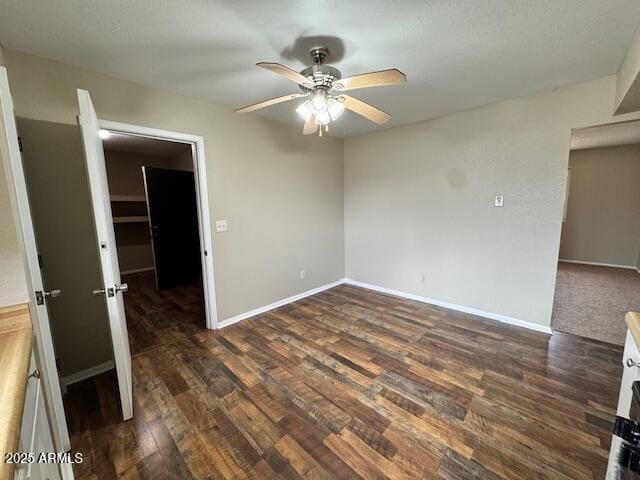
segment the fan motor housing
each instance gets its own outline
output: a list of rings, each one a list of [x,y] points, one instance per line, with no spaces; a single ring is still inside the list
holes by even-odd
[[[328,65],[318,64],[305,68],[299,73],[313,82],[315,86],[313,90],[302,86],[299,86],[303,92],[309,92],[318,88],[330,89],[334,81],[341,79],[341,72],[337,69]]]

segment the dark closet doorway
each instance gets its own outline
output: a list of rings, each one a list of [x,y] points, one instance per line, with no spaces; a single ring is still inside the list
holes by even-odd
[[[197,211],[195,181],[193,172],[143,166],[143,172],[155,268],[156,285],[159,290],[190,284],[199,279],[201,275],[200,246]]]

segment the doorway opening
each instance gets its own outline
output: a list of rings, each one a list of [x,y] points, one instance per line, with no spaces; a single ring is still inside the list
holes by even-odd
[[[637,187],[640,183],[640,121],[631,121],[572,130],[566,193],[551,327],[556,330],[619,345],[624,345],[626,329],[624,318],[626,312],[640,309],[640,191]]]
[[[186,152],[191,152],[192,168],[180,173],[191,181],[190,214],[186,218],[196,218],[197,228],[178,226],[177,231],[188,230],[199,254],[200,278],[200,327],[217,328],[217,320],[212,255],[212,243],[205,168],[204,139],[199,136],[99,120],[87,91],[78,89],[79,126],[54,122],[15,117],[5,68],[0,66],[0,111],[7,151],[7,168],[12,204],[16,211],[18,231],[23,248],[31,297],[30,308],[35,332],[38,367],[42,372],[42,383],[54,444],[47,451],[67,452],[70,445],[69,428],[76,424],[67,415],[73,405],[63,405],[61,390],[68,385],[90,378],[113,378],[108,396],[111,414],[104,425],[112,425],[117,417],[128,421],[133,415],[131,356],[123,295],[127,289],[121,279],[111,204],[122,199],[110,198],[102,137],[101,128],[113,135],[123,135],[176,143]],[[155,166],[144,167],[145,191],[146,217],[153,217],[154,205],[162,203],[151,201],[154,190],[162,202],[174,197],[175,183],[171,183],[171,192],[166,196],[166,172]],[[160,290],[176,285],[160,284],[158,260],[154,254],[153,286]],[[181,286],[186,280],[173,274],[173,282]],[[191,275],[198,263],[191,255]],[[120,396],[120,408],[113,400]]]
[[[73,125],[20,118],[16,119],[22,147],[21,162],[15,161],[17,173],[25,172],[22,182],[30,209],[23,214],[34,230],[33,248],[28,249],[37,273],[43,277],[44,290],[57,290],[62,293],[46,303],[52,337],[51,358],[46,365],[53,372],[52,381],[66,390],[85,380],[116,369],[106,377],[115,378],[125,420],[132,416],[131,355],[187,337],[206,328],[215,328],[217,323],[203,137],[111,122],[101,122],[94,116],[89,144],[85,129]],[[104,256],[114,259],[112,277],[106,279]],[[61,420],[59,430],[62,445],[68,444],[66,427]],[[104,228],[106,219],[113,235],[104,235]],[[100,185],[100,197],[96,205],[95,185]],[[97,164],[102,165],[102,173],[88,168]]]
[[[100,132],[103,144],[111,210],[122,283],[127,289],[124,301],[130,345],[132,355],[193,334],[206,327],[206,322],[196,186],[192,145],[160,139],[109,131],[105,129]]]
[[[148,203],[147,186],[152,188],[152,202],[159,210],[159,217],[148,209],[141,215],[149,218],[148,222],[159,221],[162,225],[156,224],[156,242],[151,242],[152,250],[146,252],[147,258],[150,252],[154,261],[162,263],[163,271],[158,278],[158,265],[154,264],[153,277],[157,289],[161,290],[181,283],[187,283],[197,275],[196,270],[200,273],[204,303],[204,326],[209,329],[216,329],[218,324],[215,291],[207,178],[205,164],[204,139],[200,136],[111,121],[98,120],[104,151],[108,183],[110,170],[125,168],[117,165],[117,157],[128,149],[135,155],[136,151],[141,152],[146,148],[152,152],[152,156],[172,158],[141,165],[143,188],[142,195],[136,195],[135,200],[145,200],[136,203]],[[119,217],[113,210],[114,206],[118,214],[127,212],[127,202],[119,202],[119,192],[109,187],[109,198],[113,217]],[[121,268],[121,274],[128,275],[145,272],[144,267]],[[193,247],[187,252],[178,251],[186,245],[195,245],[197,236],[199,259],[195,259]],[[180,190],[187,193],[173,199],[174,182],[178,182]],[[175,235],[175,229],[188,229],[190,235]],[[189,195],[195,195],[195,213],[188,199]],[[127,243],[126,235],[117,235],[116,242]],[[126,190],[140,192],[139,176],[138,184],[125,187],[139,190]],[[148,223],[152,240],[155,224]],[[114,228],[118,228],[115,222],[134,223],[114,219]],[[156,245],[161,249],[157,253],[153,249]],[[185,209],[189,211],[189,216],[184,215]],[[173,170],[173,172],[163,172],[159,170]],[[159,232],[162,227],[164,235]],[[192,230],[195,224],[197,231]]]

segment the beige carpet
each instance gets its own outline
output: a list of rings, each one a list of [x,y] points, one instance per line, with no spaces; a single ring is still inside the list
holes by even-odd
[[[615,344],[623,345],[627,327],[624,322],[624,315],[629,311],[640,311],[640,274],[634,270],[573,264],[560,262],[558,268],[552,322],[552,329]]]

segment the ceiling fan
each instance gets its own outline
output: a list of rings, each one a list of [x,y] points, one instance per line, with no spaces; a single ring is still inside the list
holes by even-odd
[[[298,83],[301,92],[270,99],[238,109],[236,113],[246,113],[277,104],[300,98],[307,99],[295,109],[305,121],[303,131],[304,136],[312,134],[319,130],[319,135],[322,136],[323,128],[327,133],[329,123],[336,120],[344,112],[345,108],[354,112],[377,124],[384,124],[391,118],[389,114],[342,92],[356,89],[399,84],[407,82],[405,74],[396,69],[391,69],[367,73],[343,78],[339,70],[323,63],[329,52],[326,47],[313,47],[309,52],[314,64],[304,69],[299,73],[280,64],[276,63],[261,62],[256,65]]]

